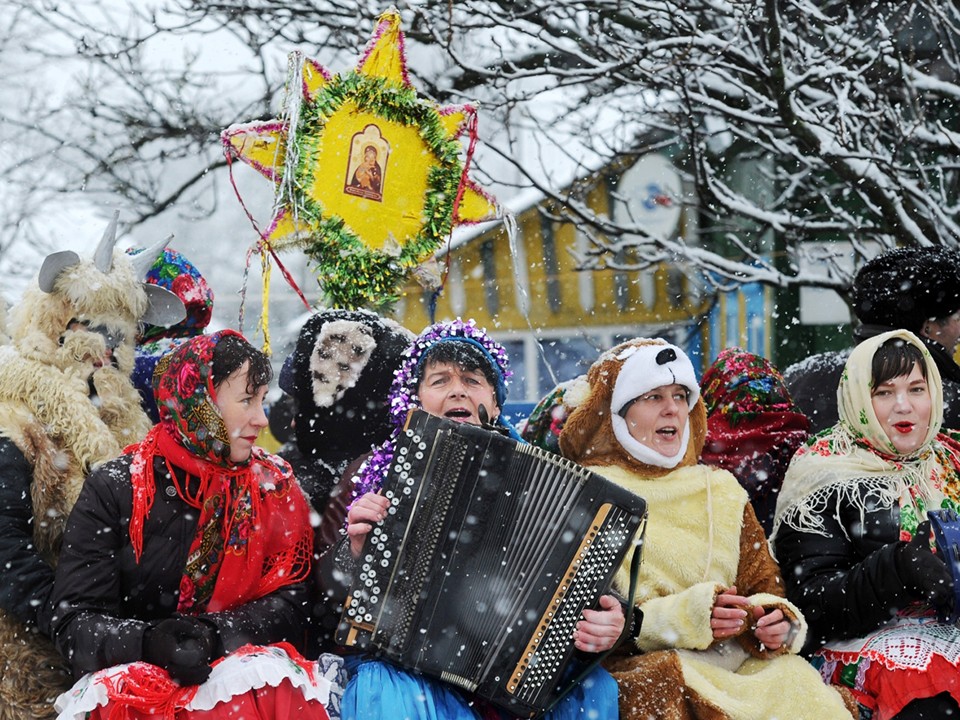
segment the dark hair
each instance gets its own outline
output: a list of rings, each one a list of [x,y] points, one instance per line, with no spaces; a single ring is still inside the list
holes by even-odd
[[[449,363],[458,366],[462,372],[480,372],[493,388],[498,388],[499,373],[495,370],[479,348],[467,342],[453,341],[445,341],[436,343],[424,353],[420,361],[417,382],[421,382],[425,371],[428,366],[438,363]]]
[[[872,383],[871,387],[875,388],[897,377],[909,375],[914,365],[918,366],[924,379],[927,380],[927,366],[920,349],[900,338],[893,338],[884,342],[875,352],[872,361]]]
[[[274,438],[281,443],[285,443],[294,439],[294,421],[297,414],[297,403],[295,398],[288,394],[283,394],[270,405],[267,413],[269,429]]]
[[[216,387],[249,360],[249,368],[247,376],[247,391],[252,394],[258,389],[269,384],[273,376],[273,371],[269,358],[261,351],[253,346],[245,339],[236,335],[225,335],[218,340],[214,349],[212,363],[212,384]]]

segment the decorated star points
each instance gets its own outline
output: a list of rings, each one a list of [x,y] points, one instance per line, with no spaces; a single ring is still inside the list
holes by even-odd
[[[221,133],[228,159],[241,159],[276,185],[275,212],[262,240],[268,247],[280,250],[299,247],[311,259],[318,280],[331,306],[346,308],[371,307],[381,309],[395,302],[401,284],[416,267],[433,256],[456,225],[493,219],[499,214],[496,202],[467,177],[476,133],[477,109],[472,105],[441,106],[420,97],[408,77],[399,13],[392,9],[381,16],[373,35],[354,70],[333,76],[317,62],[296,53],[290,54],[285,109],[280,119],[235,125]]]

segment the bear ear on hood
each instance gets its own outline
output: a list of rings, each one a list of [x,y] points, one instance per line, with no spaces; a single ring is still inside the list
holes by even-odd
[[[600,359],[588,370],[587,379],[590,389],[589,395],[573,411],[567,419],[560,436],[559,445],[563,456],[582,465],[609,464],[604,460],[616,454],[617,444],[612,432],[610,420],[610,406],[613,388],[619,369],[619,364],[614,358]]]

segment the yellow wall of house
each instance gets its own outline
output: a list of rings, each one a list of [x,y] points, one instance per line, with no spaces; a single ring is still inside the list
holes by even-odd
[[[654,302],[648,307],[641,300],[640,273],[633,271],[622,273],[627,302],[624,310],[618,305],[616,272],[609,269],[580,272],[576,270],[578,261],[569,251],[577,245],[577,229],[572,223],[555,224],[553,234],[560,301],[557,309],[550,306],[541,214],[533,207],[518,218],[521,270],[527,277],[529,313],[524,314],[517,293],[514,260],[507,234],[502,225],[487,233],[477,236],[453,252],[451,262],[460,265],[447,275],[445,288],[437,304],[436,315],[438,319],[458,316],[473,318],[491,331],[527,330],[529,325],[539,329],[680,322],[688,320],[700,310],[688,297],[686,279],[673,282],[680,295],[679,300],[671,298],[668,269],[662,265],[653,274]],[[414,280],[404,290],[397,320],[416,332],[430,323],[426,294]],[[483,247],[492,245],[493,278],[499,303],[496,313],[491,311],[488,295],[488,282],[483,262]],[[588,203],[598,214],[608,214],[608,195],[603,183],[597,183],[587,194]],[[592,301],[592,308],[581,299],[585,291]],[[583,283],[592,283],[592,293],[582,290]]]

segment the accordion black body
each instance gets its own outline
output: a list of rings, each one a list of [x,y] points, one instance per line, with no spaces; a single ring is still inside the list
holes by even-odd
[[[575,651],[571,634],[584,609],[596,606],[635,538],[642,538],[647,509],[643,499],[565,459],[488,430],[413,411],[397,443],[383,491],[391,503],[387,518],[368,535],[337,634],[340,644],[364,647],[408,669],[442,679],[490,701],[516,715],[533,717],[551,706],[560,695]]]

